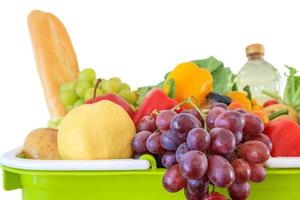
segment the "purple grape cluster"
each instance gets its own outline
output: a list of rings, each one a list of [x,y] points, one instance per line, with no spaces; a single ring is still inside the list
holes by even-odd
[[[272,144],[269,138],[263,134],[264,126],[263,122],[256,115],[240,110],[230,110],[223,104],[219,106],[216,105],[203,116],[198,113],[196,109],[188,109],[178,113],[171,110],[162,110],[155,116],[145,116],[137,125],[138,132],[135,136],[132,142],[132,147],[135,153],[139,155],[149,153],[157,157],[161,158],[161,163],[167,170],[163,178],[163,185],[166,190],[170,192],[177,192],[184,189],[187,200],[201,199],[211,199],[214,194],[209,195],[209,184],[227,189],[230,196],[233,200],[243,200],[248,198],[250,191],[250,181],[257,183],[261,182],[265,179],[266,173],[262,163],[267,161],[269,157]],[[204,122],[208,128],[204,130]]]

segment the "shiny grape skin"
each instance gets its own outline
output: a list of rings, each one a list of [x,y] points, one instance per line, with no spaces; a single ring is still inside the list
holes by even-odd
[[[211,109],[208,113],[206,117],[206,122],[209,129],[215,128],[214,127],[215,119],[221,114],[225,112],[225,109],[218,107]]]
[[[251,175],[250,179],[252,182],[259,183],[264,181],[266,176],[266,172],[262,164],[253,164],[249,163],[249,165],[251,169]]]
[[[222,187],[227,187],[231,185],[234,182],[235,178],[234,170],[230,163],[224,158],[220,156],[216,155],[212,155],[208,156],[208,166],[207,175],[209,179],[215,186]]]
[[[163,131],[160,137],[160,142],[164,149],[171,151],[176,150],[181,143],[181,141],[178,137],[175,131],[169,130],[165,130],[167,131]]]
[[[199,179],[203,177],[206,174],[208,165],[207,159],[205,154],[199,151],[192,150],[183,155],[181,159],[180,160],[179,165],[181,174],[187,179]]]
[[[250,179],[251,173],[251,169],[248,163],[245,161],[241,159],[236,159],[231,162],[231,164],[234,170],[235,174],[235,182],[238,183],[244,183],[249,181]]]
[[[243,130],[245,123],[244,119],[243,114],[240,113],[236,111],[226,111],[218,116],[215,121],[214,126],[216,127],[220,127],[225,128],[229,130],[233,133]]]
[[[245,113],[247,114],[244,114],[245,125],[243,129],[244,134],[255,135],[257,135],[264,131],[264,125],[260,118],[255,115],[250,113]]]
[[[221,103],[216,102],[212,103],[211,108],[212,109],[218,107],[223,108],[225,110],[229,109],[228,108],[228,107],[225,103]]]
[[[250,193],[250,184],[247,182],[243,183],[234,183],[228,188],[228,192],[230,196],[233,200],[246,200],[248,197]]]
[[[137,123],[136,127],[138,132],[143,131],[148,131],[152,132],[156,130],[156,126],[154,117],[146,116],[144,117]]]
[[[272,143],[269,137],[266,135],[262,133],[261,134],[255,135],[247,135],[246,137],[246,141],[251,141],[256,140],[261,142],[265,144],[269,149],[270,152],[272,149]]]
[[[189,148],[189,149],[193,150],[204,151],[209,147],[210,143],[210,135],[205,129],[199,128],[193,128],[188,134],[186,141]]]
[[[237,131],[239,132],[233,133],[236,141],[236,144],[238,144],[242,142],[243,140],[243,133],[241,131]]]
[[[204,124],[204,120],[200,114],[196,109],[192,108],[193,109],[186,109],[181,112],[182,113],[187,113],[191,114],[197,118],[201,123],[203,125]]]
[[[187,145],[186,143],[183,143],[177,148],[176,153],[176,159],[178,163],[180,161],[182,156],[188,152],[190,151],[190,150]]]
[[[238,157],[242,158],[249,163],[261,163],[261,164],[267,161],[270,156],[270,152],[267,146],[263,143],[259,141],[248,141],[239,145],[238,156]]]
[[[160,111],[156,118],[156,127],[161,130],[168,130],[170,128],[170,124],[171,120],[178,114],[174,111],[170,110],[164,110]]]
[[[235,138],[232,132],[224,128],[213,128],[210,132],[211,138],[211,142],[210,146],[213,151],[219,154],[225,154],[233,152],[236,146],[236,143]]]
[[[204,195],[198,194],[194,194],[189,191],[187,187],[185,189],[184,187],[184,192],[186,199],[187,200],[202,200],[204,196],[208,193],[208,188],[207,186],[207,191]],[[204,188],[203,190],[205,190]]]
[[[142,132],[138,132],[133,138],[132,143],[132,148],[135,153],[141,153],[139,154],[146,153],[147,153],[147,149],[146,144],[147,139],[152,135],[152,132],[146,131],[140,131]]]
[[[168,169],[167,172],[164,174],[163,179],[163,185],[166,190],[172,193],[175,192],[177,192],[184,188],[187,184],[187,180],[182,176],[179,169],[179,165],[177,164]]]
[[[210,193],[203,198],[203,200],[227,200],[226,197],[221,194],[217,192],[214,192]]]
[[[209,183],[208,177],[206,175],[201,178],[202,179],[194,180],[192,179],[188,180],[187,185],[187,187],[190,193],[195,194],[204,194],[205,191],[205,193],[208,192],[203,189],[206,187],[208,187]]]
[[[175,151],[167,151],[163,154],[162,159],[162,163],[165,168],[169,168],[176,164],[177,164],[176,158],[176,154]]]
[[[187,134],[191,129],[196,128],[201,128],[202,126],[200,121],[194,116],[188,113],[181,113],[177,115],[171,120],[170,126],[171,130],[176,131],[178,135],[178,136],[183,135],[187,135]]]
[[[160,142],[160,138],[161,132],[156,132],[154,133],[150,136],[148,138],[146,142],[146,146],[148,151],[154,154],[160,154],[164,153],[165,149],[163,147]]]

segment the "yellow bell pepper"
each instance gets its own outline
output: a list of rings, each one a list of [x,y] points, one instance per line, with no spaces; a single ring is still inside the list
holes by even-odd
[[[233,103],[236,102],[238,102],[241,106],[241,107],[247,111],[251,111],[252,109],[252,105],[251,101],[247,98],[247,93],[242,91],[232,91],[228,93],[225,95],[231,98]]]
[[[174,81],[175,87],[174,99],[176,99],[179,103],[187,98],[192,96],[196,98],[200,104],[205,104],[206,96],[212,91],[213,87],[213,78],[210,72],[206,69],[200,68],[195,64],[191,62],[187,62],[177,65],[173,71],[171,71],[167,77],[164,87],[164,91],[168,94],[171,88],[169,82],[170,80]]]

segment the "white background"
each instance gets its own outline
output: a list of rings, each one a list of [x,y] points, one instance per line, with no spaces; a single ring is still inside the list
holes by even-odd
[[[23,143],[24,138],[30,130],[44,126],[49,118],[34,60],[27,26],[26,17],[32,9],[40,9],[54,13],[63,21],[69,32],[75,48],[81,68],[90,67],[95,69],[99,77],[119,76],[134,87],[157,83],[167,71],[171,69],[180,62],[206,57],[213,55],[237,72],[246,61],[244,49],[247,44],[255,42],[262,42],[266,49],[266,59],[281,70],[284,64],[292,65],[300,69],[300,13],[297,1],[263,1],[259,0],[243,1],[237,0],[203,1],[197,0],[193,1],[159,0],[144,1],[138,0],[82,1],[42,0],[1,0],[0,9],[0,106],[1,125],[0,142],[0,150],[1,154]],[[1,188],[0,193],[0,200],[21,199],[20,192],[4,192]]]

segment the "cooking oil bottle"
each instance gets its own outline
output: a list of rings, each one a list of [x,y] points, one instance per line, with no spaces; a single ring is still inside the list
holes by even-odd
[[[262,90],[266,90],[274,93],[279,95],[280,79],[280,75],[277,69],[269,63],[263,59],[264,53],[264,49],[263,45],[259,44],[252,44],[246,47],[246,54],[248,58],[248,62],[246,63],[238,73],[238,84],[239,90],[243,90],[245,86],[249,85],[253,97],[257,99],[258,103],[263,104],[266,100],[270,98],[262,93]]]

